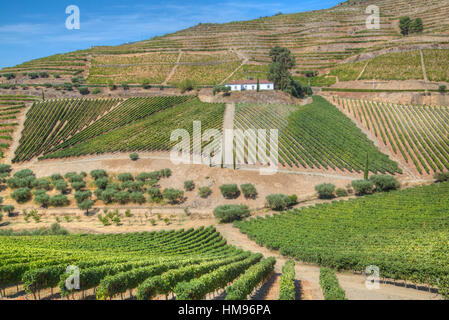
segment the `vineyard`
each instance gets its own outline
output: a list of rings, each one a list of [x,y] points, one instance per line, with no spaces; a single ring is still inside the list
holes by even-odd
[[[12,136],[14,132],[18,125],[17,118],[21,113],[25,107],[25,104],[33,102],[35,98],[31,96],[21,95],[0,95],[0,158],[3,158],[5,151],[9,149],[13,138]]]
[[[394,154],[401,158],[405,164],[416,170],[420,174],[429,174],[449,169],[449,131],[447,124],[449,117],[449,108],[445,107],[417,106],[407,106],[371,101],[345,99],[337,97],[332,97],[331,102],[338,106],[340,110],[366,128],[375,137]]]
[[[337,269],[364,271],[367,266],[374,265],[379,267],[381,278],[401,279],[420,284],[429,284],[440,288],[440,293],[447,296],[449,285],[449,257],[447,246],[449,240],[447,210],[449,203],[449,182],[427,186],[423,186],[387,193],[380,193],[362,198],[317,205],[299,210],[294,210],[272,216],[254,218],[248,221],[234,222],[237,227],[260,245],[264,245],[270,249],[280,250],[281,254],[306,262],[311,262]]]
[[[387,172],[392,174],[401,172],[397,164],[378,151],[372,142],[341,112],[321,97],[315,96],[313,103],[305,106],[284,106],[240,104],[236,106],[235,129],[242,129],[279,129],[279,163],[285,166],[294,167],[345,170],[352,172],[362,172],[366,164],[367,154],[369,158],[369,170],[373,172]]]
[[[0,291],[3,297],[7,297],[17,287],[23,289],[22,293],[35,299],[68,297],[78,299],[95,298],[99,300],[123,298],[125,294],[140,300],[147,300],[175,294],[176,298],[189,299],[203,299],[237,280],[225,291],[241,293],[236,297],[244,299],[248,298],[241,292],[250,292],[263,281],[274,265],[274,259],[262,259],[261,255],[243,251],[229,246],[214,227],[174,231],[168,231],[110,235],[74,235],[52,236],[0,236]],[[79,289],[69,287],[66,281],[72,275],[66,272],[68,265],[79,268]],[[240,291],[231,288],[238,287]]]
[[[110,117],[105,116],[105,120],[93,125],[91,130],[82,131],[64,146],[73,145],[48,154],[43,158],[59,158],[113,152],[144,151],[169,151],[179,141],[170,141],[171,132],[176,129],[186,129],[193,140],[193,121],[200,121],[202,126],[202,132],[208,129],[214,129],[221,130],[222,128],[225,104],[202,103],[198,98],[189,99],[180,97],[169,98],[170,103],[187,101],[168,108],[165,99],[162,105],[157,104],[160,111],[152,114],[154,106],[150,104],[148,108],[143,107],[147,115],[139,120],[132,111],[127,118],[119,110]],[[130,103],[125,103],[125,109],[135,105],[132,99]],[[117,114],[121,118],[116,118]]]
[[[120,99],[63,99],[61,100],[50,100],[34,104],[27,114],[19,146],[16,151],[13,162],[17,162],[26,161],[38,156],[90,124],[120,102]]]

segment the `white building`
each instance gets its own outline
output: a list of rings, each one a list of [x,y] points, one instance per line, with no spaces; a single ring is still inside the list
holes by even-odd
[[[247,90],[252,91],[256,91],[257,89],[257,80],[239,80],[237,81],[233,81],[227,84],[226,85],[226,86],[231,88],[231,91],[243,91]],[[260,91],[261,90],[274,90],[274,83],[266,80],[259,80]]]

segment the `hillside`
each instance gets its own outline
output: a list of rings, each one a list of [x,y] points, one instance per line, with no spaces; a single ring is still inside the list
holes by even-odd
[[[144,41],[116,46],[104,46],[35,60],[10,68],[4,68],[0,74],[15,73],[15,78],[7,80],[2,78],[3,82],[63,84],[75,76],[83,76],[89,84],[105,84],[111,81],[118,84],[126,82],[139,84],[145,81],[155,85],[174,85],[188,77],[203,85],[211,85],[231,79],[245,79],[249,77],[265,77],[270,48],[277,45],[289,48],[296,56],[297,66],[293,72],[298,75],[301,71],[314,70],[324,73],[343,63],[355,61],[352,74],[346,77],[338,71],[331,73],[345,80],[356,80],[366,63],[356,61],[370,59],[380,54],[407,49],[449,48],[449,1],[427,0],[423,1],[385,0],[375,2],[381,10],[381,28],[377,30],[368,30],[365,23],[367,16],[365,11],[370,2],[362,1],[348,1],[329,9],[261,18],[253,20],[219,24],[202,24],[174,33]],[[412,19],[418,17],[423,18],[424,30],[422,34],[404,37],[399,34],[399,17],[409,15]],[[422,79],[418,69],[404,75],[392,75],[387,79]],[[432,70],[431,80],[447,82],[447,75],[440,70]],[[368,69],[362,79],[381,78]],[[429,52],[429,59],[439,53]]]

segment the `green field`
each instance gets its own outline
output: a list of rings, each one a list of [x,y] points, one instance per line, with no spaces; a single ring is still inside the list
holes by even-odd
[[[71,265],[78,267],[80,271],[80,285],[83,296],[89,291],[88,295],[94,294],[90,289],[95,289],[96,299],[103,300],[121,296],[132,289],[137,289],[136,295],[139,300],[148,300],[158,295],[167,295],[175,291],[177,297],[184,299],[204,299],[206,295],[224,288],[242,275],[240,282],[251,291],[258,285],[260,281],[253,285],[252,278],[261,276],[254,273],[252,266],[260,265],[264,267],[268,260],[261,260],[262,256],[239,250],[226,244],[226,241],[212,227],[175,231],[149,232],[111,235],[85,235],[19,236],[0,236],[0,287],[3,288],[22,283],[27,293],[40,296],[40,290],[58,287],[62,297],[81,290],[72,290],[65,285],[67,267]],[[267,268],[257,268],[259,273],[267,272]],[[236,298],[247,298],[241,295]],[[177,285],[184,282],[182,286]]]
[[[82,155],[115,152],[144,151],[168,151],[179,142],[170,142],[170,136],[173,130],[178,129],[186,129],[189,133],[192,140],[193,138],[193,121],[201,121],[203,132],[208,129],[216,129],[221,130],[224,116],[225,104],[213,104],[201,102],[197,97],[170,108],[149,115],[141,119],[119,127],[109,132],[102,132],[97,136],[91,139],[83,140],[69,148],[63,149],[47,154],[44,158],[56,158],[78,156]]]
[[[235,129],[279,129],[279,161],[282,165],[294,167],[334,169],[347,170],[353,172],[361,172],[365,166],[368,153],[370,161],[369,168],[371,172],[389,172],[393,174],[401,171],[397,164],[379,151],[369,139],[340,111],[321,97],[315,96],[312,104],[301,106],[242,104],[236,105]]]
[[[299,260],[339,269],[364,271],[367,266],[374,265],[379,266],[381,277],[409,280],[418,283],[428,283],[440,287],[448,296],[449,282],[449,251],[447,250],[449,242],[449,222],[447,209],[449,205],[449,183],[412,188],[401,191],[373,195],[362,198],[317,205],[313,207],[290,211],[269,217],[234,223],[238,228],[259,244],[275,250],[279,250],[282,254]]]

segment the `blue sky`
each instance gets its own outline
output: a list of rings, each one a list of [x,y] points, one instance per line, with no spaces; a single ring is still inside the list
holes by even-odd
[[[289,13],[320,9],[332,7],[343,0],[248,0],[244,1],[232,0],[213,1],[209,0],[192,0],[188,1],[170,0],[161,1],[147,0],[45,0],[41,1],[31,0],[17,0],[15,1],[2,1],[0,9],[0,67],[13,66],[25,61],[54,54],[89,48],[95,45],[114,45],[148,39],[154,36],[177,31],[201,23],[211,22],[220,23],[241,20],[246,20],[274,14],[280,12]],[[65,12],[68,5],[77,5],[80,10],[81,29],[77,30],[66,30],[65,23],[68,16]]]

